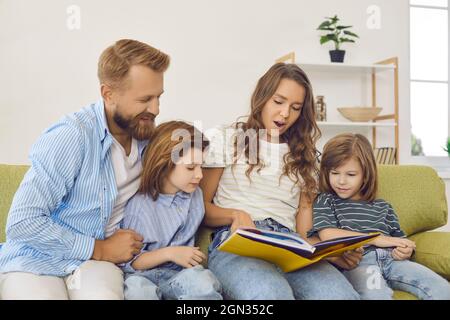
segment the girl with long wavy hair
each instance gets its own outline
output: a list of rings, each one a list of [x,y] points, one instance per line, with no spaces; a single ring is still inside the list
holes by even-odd
[[[206,133],[210,141],[210,147],[204,163],[204,177],[201,183],[205,204],[205,224],[217,228],[213,234],[213,240],[209,247],[208,266],[223,285],[225,298],[239,299],[359,299],[358,295],[342,274],[326,260],[294,272],[284,273],[274,265],[262,260],[235,255],[217,250],[218,245],[239,227],[250,227],[299,234],[306,239],[306,233],[312,226],[312,203],[317,193],[318,172],[316,143],[321,134],[315,120],[314,96],[310,81],[304,71],[294,64],[276,63],[260,78],[251,99],[251,112],[247,119],[226,127]],[[361,258],[360,252],[352,252],[341,258],[335,258],[333,262],[343,267],[353,268]]]

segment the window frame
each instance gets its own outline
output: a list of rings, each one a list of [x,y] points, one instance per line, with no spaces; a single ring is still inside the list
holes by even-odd
[[[450,172],[450,157],[442,156],[415,156],[411,154],[411,145],[408,153],[409,157],[413,163],[432,166],[439,171]],[[448,96],[448,111],[450,116],[450,41],[448,41],[448,59],[449,59],[447,75],[447,81],[431,80],[416,79],[412,79],[410,71],[409,78],[409,87],[411,91],[411,85],[413,82],[418,83],[426,83],[447,84],[448,88],[447,92]],[[411,1],[409,1],[409,15],[411,12],[411,8],[435,9],[440,10],[447,10],[448,30],[448,34],[450,38],[450,0],[447,4],[447,7],[427,5],[417,5],[411,4]],[[450,137],[450,121],[448,121],[448,137]],[[410,140],[413,133],[410,129],[409,136]],[[409,29],[410,31],[410,40],[411,38],[411,21],[410,23]],[[411,44],[408,51],[411,56]],[[410,100],[410,109],[412,104]],[[409,112],[412,113],[412,108]],[[410,115],[410,122],[411,120],[411,114]]]

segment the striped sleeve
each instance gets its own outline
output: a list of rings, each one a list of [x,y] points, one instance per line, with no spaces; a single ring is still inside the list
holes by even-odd
[[[143,246],[140,253],[135,256],[131,260],[126,263],[120,265],[125,273],[133,273],[137,271],[132,267],[132,263],[145,252],[148,252],[147,248],[149,243],[152,242],[150,239],[154,234],[153,224],[146,223],[143,219],[144,216],[149,217],[149,212],[144,212],[141,199],[143,197],[139,195],[135,195],[127,204],[124,210],[124,215],[123,219],[121,223],[121,229],[129,229],[134,231],[145,239],[143,241]]]
[[[338,224],[332,203],[333,203],[333,199],[331,194],[325,193],[321,193],[316,199],[313,205],[313,228],[307,233],[307,237],[318,236],[318,232],[324,229],[331,228],[338,228]]]
[[[398,218],[393,208],[389,203],[388,206],[388,213],[387,217],[390,219],[386,219],[386,224],[390,230],[390,236],[395,237],[406,237],[406,235],[401,229]]]
[[[65,123],[59,123],[46,131],[33,146],[30,153],[31,166],[14,197],[8,217],[6,233],[9,240],[21,242],[40,252],[64,259],[70,259],[87,260],[91,258],[94,249],[95,239],[67,228],[53,221],[52,214],[60,205],[73,186],[82,164],[84,148],[82,138],[82,134],[76,126]]]
[[[139,234],[141,233],[136,230],[138,228],[136,228],[139,224],[139,220],[137,215],[131,214],[125,214],[123,219],[121,228],[124,229],[129,229],[133,230]],[[137,271],[132,267],[132,263],[145,252],[141,248],[141,252],[137,255],[132,258],[133,259],[129,261],[118,266],[122,267],[123,271],[127,273],[133,273]]]

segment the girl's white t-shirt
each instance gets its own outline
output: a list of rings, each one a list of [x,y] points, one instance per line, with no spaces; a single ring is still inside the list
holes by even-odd
[[[265,165],[258,174],[258,167],[254,168],[250,175],[251,182],[245,174],[248,166],[242,156],[232,170],[234,150],[233,137],[236,131],[232,128],[226,127],[217,127],[204,133],[210,142],[210,144],[203,166],[205,168],[224,168],[216,193],[213,200],[214,204],[223,208],[230,208],[242,210],[248,213],[254,221],[271,218],[295,232],[296,228],[296,215],[300,197],[300,186],[295,183],[295,179],[282,175],[284,164],[283,156],[290,150],[286,143],[276,144],[259,139],[260,148],[259,153],[261,159]],[[301,178],[299,184],[304,183]]]

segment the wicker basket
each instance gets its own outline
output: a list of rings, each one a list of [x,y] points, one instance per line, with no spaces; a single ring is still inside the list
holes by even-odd
[[[338,111],[346,118],[354,122],[367,122],[372,120],[378,116],[382,109],[381,107],[341,107],[343,108],[338,108]]]

